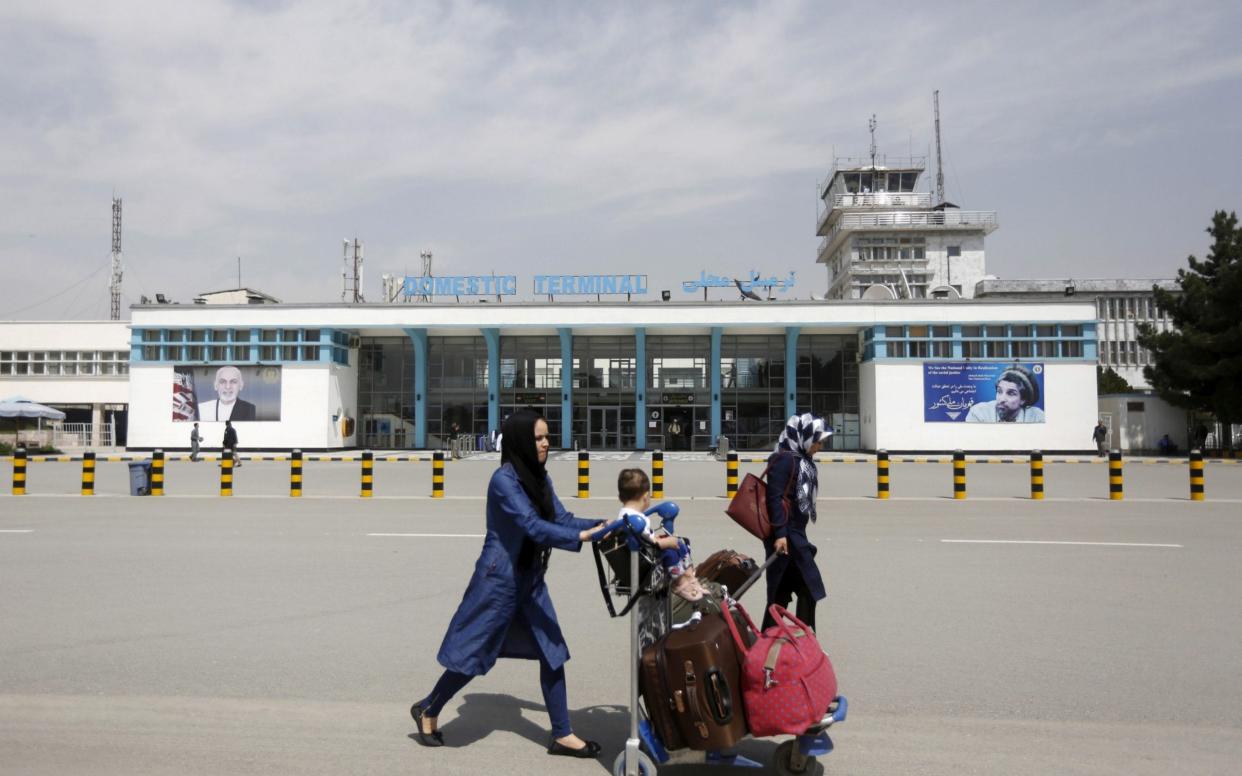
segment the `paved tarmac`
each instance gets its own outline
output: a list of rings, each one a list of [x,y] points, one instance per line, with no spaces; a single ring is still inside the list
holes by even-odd
[[[238,473],[237,497],[214,497],[215,464],[172,463],[166,498],[47,496],[77,490],[77,463],[32,470],[31,497],[0,496],[0,774],[213,774],[606,773],[625,739],[629,680],[626,621],[607,619],[589,553],[554,553],[549,583],[570,646],[569,697],[576,731],[605,745],[600,764],[544,755],[547,724],[534,663],[503,661],[451,703],[441,720],[449,748],[424,750],[413,738],[407,708],[438,676],[434,654],[477,555],[483,527],[483,484],[495,462],[451,462],[446,500],[430,500],[430,463],[380,464],[374,500],[357,499],[357,464],[307,465],[307,498],[288,499],[288,464],[252,462]],[[812,529],[830,590],[819,609],[820,633],[851,704],[849,721],[832,731],[838,750],[822,760],[829,774],[1235,774],[1242,771],[1242,580],[1237,571],[1242,541],[1242,466],[1209,468],[1207,502],[1188,502],[1184,464],[1128,465],[1126,501],[1108,501],[1106,467],[1092,463],[1049,466],[1049,501],[1027,501],[1026,465],[978,464],[969,468],[970,499],[953,501],[947,464],[894,465],[894,499],[876,502],[871,464],[825,464],[819,522]],[[759,553],[759,546],[722,515],[723,464],[668,466],[668,494],[683,503],[679,531],[693,539],[698,557],[723,546]],[[552,468],[566,507],[584,516],[612,517],[611,483],[624,461],[597,462],[591,500],[574,499],[574,463],[560,460]],[[741,752],[767,764],[778,740],[744,741]],[[101,465],[101,493],[124,493],[124,468],[106,476]],[[723,771],[680,764],[660,769],[671,776]],[[744,600],[758,617],[761,587]]]

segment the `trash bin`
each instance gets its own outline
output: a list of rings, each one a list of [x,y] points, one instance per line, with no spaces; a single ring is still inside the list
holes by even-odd
[[[151,464],[149,461],[129,462],[130,494],[136,496],[145,496],[150,494]]]
[[[724,435],[719,435],[717,439],[717,445],[714,453],[716,460],[725,460],[730,449],[730,441],[728,437]]]

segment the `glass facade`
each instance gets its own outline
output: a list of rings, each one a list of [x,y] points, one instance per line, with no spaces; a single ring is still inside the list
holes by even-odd
[[[856,335],[803,335],[799,337],[797,345],[797,407],[799,411],[809,411],[822,417],[834,428],[835,434],[830,445],[832,449],[857,449],[861,446],[859,421],[858,340]]]
[[[561,438],[561,367],[562,363],[560,338],[555,336],[511,337],[501,336],[500,341],[500,388],[499,405],[501,421],[518,409],[531,408],[541,413],[548,422],[550,437],[555,448]]]
[[[360,422],[358,436],[358,444],[364,448],[401,449],[414,447],[414,349],[409,337],[362,338],[358,355],[358,410]]]
[[[429,337],[428,342],[428,385],[427,420],[428,444],[450,439],[457,434],[486,435],[488,431],[488,363],[486,342],[482,337]]]
[[[647,336],[646,341],[648,388],[646,398],[648,448],[668,450],[705,450],[711,446],[711,423],[710,368],[711,340],[709,336]]]
[[[577,336],[573,338],[573,440],[580,449],[634,449],[636,445],[636,405],[637,365],[635,336]]]
[[[786,336],[781,334],[756,336],[721,336],[721,433],[728,438],[733,447],[740,449],[757,449],[773,447],[785,422],[785,368]]]

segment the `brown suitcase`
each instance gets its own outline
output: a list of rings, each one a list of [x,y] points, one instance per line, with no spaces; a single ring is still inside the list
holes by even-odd
[[[720,614],[707,614],[697,622],[672,631],[645,649],[642,655],[642,692],[650,721],[668,749],[716,750],[730,747],[747,734],[741,691],[739,660],[732,635]]]
[[[710,555],[696,567],[696,576],[701,580],[715,581],[724,586],[732,593],[736,593],[741,587],[759,568],[758,564],[750,557],[732,550],[719,550]]]

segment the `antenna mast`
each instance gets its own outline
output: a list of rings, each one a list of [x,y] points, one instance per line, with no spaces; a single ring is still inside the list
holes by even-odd
[[[122,200],[113,196],[112,203],[112,239],[110,288],[110,320],[120,320],[120,311],[121,289],[123,272],[122,259]]]
[[[363,285],[363,243],[356,238],[352,242],[346,238],[343,242],[344,261],[342,302],[360,303],[365,301],[362,289]]]
[[[422,264],[422,277],[427,278],[432,277],[432,267],[433,255],[430,250],[425,250],[419,253]],[[423,294],[418,297],[418,301],[425,302],[431,302],[430,295]]]
[[[944,183],[941,160],[940,112],[939,107],[938,90],[934,90],[934,97],[935,136],[936,146],[936,188],[937,204],[942,204],[945,202]]]
[[[871,162],[871,168],[875,168],[876,151],[877,151],[875,140],[875,131],[877,127],[876,115],[874,113],[868,122],[868,126],[871,136],[870,152]]]

